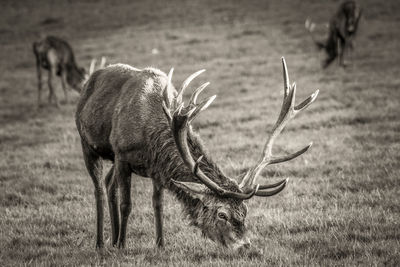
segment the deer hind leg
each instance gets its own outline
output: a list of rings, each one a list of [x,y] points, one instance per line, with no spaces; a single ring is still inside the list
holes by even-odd
[[[328,56],[323,63],[322,66],[324,69],[328,67],[336,58],[336,54],[329,53]]]
[[[345,67],[346,65],[345,59],[344,59],[346,51],[347,53],[347,49],[346,40],[341,38],[340,38],[338,46],[340,47],[339,54],[339,62],[340,66]]]
[[[66,69],[62,69],[61,74],[61,79],[63,91],[64,91],[65,101],[66,105],[68,103],[68,99],[67,84],[67,79],[66,74],[67,76],[67,71]]]
[[[116,182],[113,178],[114,172],[114,166],[112,166],[112,167],[109,171],[105,179],[106,186],[107,190],[108,200],[109,210],[111,223],[112,237],[112,245],[115,246],[117,245],[119,232],[119,226],[120,222],[118,208],[117,190]]]
[[[153,190],[152,203],[154,211],[155,216],[156,236],[156,244],[159,248],[164,246],[163,233],[163,188],[157,184],[157,183],[154,179],[153,182]]]
[[[102,175],[103,163],[101,158],[89,148],[89,146],[82,140],[82,146],[85,163],[86,167],[93,182],[95,188],[94,192],[96,203],[97,227],[97,233],[96,248],[100,248],[104,247],[103,232],[103,228],[104,212],[103,208],[104,204],[104,193],[101,181]]]
[[[41,104],[41,99],[42,87],[42,83],[41,66],[41,62],[39,58],[39,56],[37,56],[36,61],[37,74],[38,84],[38,105],[40,108]]]
[[[126,162],[115,160],[114,169],[114,175],[113,180],[118,182],[120,193],[120,212],[121,220],[119,230],[118,240],[117,244],[118,248],[125,248],[126,242],[126,231],[128,219],[131,212],[132,207],[131,196],[131,170],[129,164]]]

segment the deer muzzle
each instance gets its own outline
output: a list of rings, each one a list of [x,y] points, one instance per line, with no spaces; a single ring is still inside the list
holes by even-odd
[[[243,249],[245,250],[250,248],[251,246],[251,242],[249,238],[245,237],[243,239],[239,240],[235,243],[232,245],[232,249],[235,250],[243,250]]]

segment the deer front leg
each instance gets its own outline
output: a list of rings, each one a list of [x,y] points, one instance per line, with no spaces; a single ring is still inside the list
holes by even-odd
[[[53,81],[54,77],[56,77],[56,68],[51,66],[48,75],[48,83],[49,91],[49,96],[48,100],[49,104],[51,103],[51,99],[54,98],[55,103],[56,107],[59,107],[58,100],[54,90]]]
[[[163,233],[163,188],[159,185],[157,183],[154,179],[153,182],[153,194],[152,201],[154,212],[155,219],[156,233],[156,244],[159,248],[164,246]]]
[[[109,210],[111,223],[112,237],[112,246],[116,246],[118,241],[119,227],[120,222],[118,208],[117,189],[117,185],[116,187],[117,182],[113,179],[112,180],[114,173],[114,166],[112,166],[112,167],[109,171],[105,179],[106,186],[107,190],[108,200]]]
[[[347,45],[347,40],[343,39],[340,39],[340,49],[341,47],[339,57],[340,66],[345,67],[346,67],[347,64],[346,63],[344,58],[346,53],[347,53],[348,48]]]
[[[341,46],[341,42],[340,38],[337,38],[336,41],[336,47],[338,59],[338,66],[341,66],[342,64],[342,52],[343,50]]]
[[[354,60],[354,42],[352,38],[349,38],[347,42],[348,43],[347,48],[348,46],[348,53],[350,61],[350,64],[353,64]]]
[[[114,176],[112,179],[117,180],[120,192],[120,212],[121,220],[119,230],[118,240],[117,244],[118,248],[125,248],[126,244],[126,231],[128,219],[131,211],[132,206],[131,197],[131,171],[128,163],[116,160],[115,159],[114,172]]]
[[[325,49],[327,53],[327,57],[323,63],[322,66],[324,69],[328,67],[337,57],[339,52],[339,43],[337,35],[335,33],[331,33],[332,35],[332,37],[327,41],[327,45]]]

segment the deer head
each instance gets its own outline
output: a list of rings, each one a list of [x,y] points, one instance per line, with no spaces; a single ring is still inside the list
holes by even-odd
[[[284,93],[283,102],[280,114],[265,144],[260,158],[254,166],[248,170],[239,183],[224,175],[223,179],[212,175],[223,175],[222,172],[203,172],[201,167],[206,165],[204,157],[193,158],[187,136],[192,132],[191,122],[215,100],[215,95],[198,103],[197,100],[199,95],[209,83],[205,83],[196,89],[191,96],[188,105],[184,104],[182,97],[185,90],[191,81],[206,70],[201,70],[188,77],[183,83],[178,93],[174,90],[171,82],[173,69],[168,73],[168,83],[163,92],[163,109],[170,125],[177,148],[184,163],[190,170],[198,182],[187,182],[171,180],[174,185],[198,200],[197,206],[198,213],[193,223],[200,228],[205,236],[226,246],[233,248],[248,247],[250,242],[246,235],[245,219],[247,214],[247,208],[243,201],[255,196],[262,197],[267,197],[275,195],[282,191],[287,184],[288,178],[275,183],[266,185],[257,184],[257,179],[264,168],[269,165],[287,161],[296,158],[308,150],[311,144],[296,152],[288,155],[276,156],[272,155],[272,147],[275,140],[286,124],[300,112],[309,106],[317,98],[318,90],[299,105],[295,105],[296,84],[290,85],[286,64],[284,58],[282,58],[284,85]],[[225,181],[222,185],[214,181]]]
[[[67,74],[67,79],[68,83],[75,91],[80,92],[83,87],[84,84],[87,80],[89,76],[86,73],[85,69],[82,67],[76,67],[78,66],[71,68],[70,69]]]
[[[348,33],[351,34],[355,33],[357,30],[360,17],[361,17],[362,11],[356,2],[352,1],[348,1],[350,2],[345,2],[343,5],[343,12],[346,19],[345,22],[345,26]]]
[[[106,64],[106,58],[101,56],[101,60],[100,64],[96,70],[96,59],[92,59],[90,64],[89,71],[88,73],[85,69],[85,68],[81,67],[77,67],[69,71],[69,75],[67,77],[68,83],[78,92],[80,92],[86,82],[89,78],[91,74],[97,70],[104,68]]]

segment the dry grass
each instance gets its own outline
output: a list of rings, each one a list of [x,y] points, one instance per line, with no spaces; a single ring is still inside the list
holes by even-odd
[[[399,265],[400,125],[399,115],[400,89],[399,49],[400,19],[398,1],[363,1],[364,17],[352,66],[344,70],[334,66],[325,71],[320,70],[321,55],[316,52],[303,27],[304,19],[309,16],[322,23],[332,13],[337,1],[189,1],[120,2],[112,5],[106,1],[62,1],[3,1],[3,14],[0,18],[0,70],[2,74],[0,81],[0,126],[0,261],[2,266],[22,264],[81,265],[195,265],[315,265]],[[124,62],[138,67],[155,66],[165,71],[175,66],[175,83],[179,85],[187,75],[201,68],[208,69],[197,82],[212,81],[207,94],[218,94],[218,98],[205,114],[197,120],[196,125],[210,151],[228,174],[237,175],[249,167],[260,151],[267,127],[271,127],[278,112],[282,91],[280,56],[286,56],[292,80],[297,82],[299,100],[319,88],[322,92],[314,105],[288,127],[277,143],[277,151],[290,151],[312,140],[315,146],[305,155],[289,163],[273,166],[264,172],[265,177],[291,177],[288,189],[275,198],[250,200],[248,222],[256,248],[243,255],[226,251],[210,241],[201,239],[198,231],[182,222],[179,203],[167,194],[165,216],[166,248],[161,251],[154,248],[154,231],[150,180],[134,177],[132,192],[134,206],[128,233],[128,249],[121,251],[110,248],[99,254],[94,248],[95,218],[93,188],[83,163],[78,135],[73,120],[74,104],[65,105],[59,110],[49,107],[36,110],[36,78],[31,44],[40,33],[53,34],[67,38],[74,47],[78,62],[87,66],[92,57],[107,56],[110,62]],[[150,52],[153,48],[160,50],[156,56]],[[107,220],[106,237],[109,237],[109,225]],[[75,102],[79,95],[73,93]],[[62,99],[60,84],[58,92]]]

